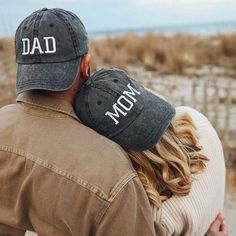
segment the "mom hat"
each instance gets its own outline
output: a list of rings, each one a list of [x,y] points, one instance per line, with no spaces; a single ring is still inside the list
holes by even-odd
[[[21,23],[16,31],[15,40],[16,60],[18,64],[16,84],[16,91],[19,93],[29,90],[36,89],[55,91],[63,91],[68,89],[73,84],[79,69],[81,57],[88,52],[88,38],[86,30],[80,19],[72,12],[57,8],[51,9],[44,8],[33,13],[25,19]]]
[[[153,147],[158,142],[169,125],[176,112],[174,107],[166,101],[147,90],[137,82],[131,78],[127,73],[119,69],[113,68],[111,69],[102,69],[94,73],[79,90],[76,96],[75,103],[75,112],[84,124],[117,143],[126,148],[140,150],[146,150]]]

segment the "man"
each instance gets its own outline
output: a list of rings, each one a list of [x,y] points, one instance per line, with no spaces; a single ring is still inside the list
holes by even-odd
[[[0,235],[24,235],[27,230],[35,231],[39,236],[77,236],[96,235],[100,236],[131,235],[149,236],[158,234],[162,230],[161,226],[155,225],[153,221],[151,208],[144,190],[129,160],[120,147],[111,141],[103,137],[81,124],[73,110],[73,102],[77,91],[86,80],[89,75],[89,61],[87,33],[80,19],[72,13],[61,9],[44,9],[33,13],[22,22],[16,32],[16,57],[18,65],[16,89],[18,95],[17,103],[0,109]]]
[[[59,9],[44,9],[33,13],[22,22],[16,32],[16,56],[18,65],[16,89],[19,95],[16,104],[2,108],[0,114],[0,235],[24,235],[26,230],[36,231],[39,236],[92,235],[154,235],[154,225],[152,221],[151,210],[143,188],[130,163],[119,146],[94,132],[80,123],[73,110],[73,101],[77,90],[88,76],[89,65],[88,42],[86,30],[77,16],[70,12]]]

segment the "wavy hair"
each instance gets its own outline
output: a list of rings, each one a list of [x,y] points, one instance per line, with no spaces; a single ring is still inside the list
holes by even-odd
[[[155,205],[159,208],[164,201],[168,199],[173,195],[184,196],[188,194],[191,188],[192,182],[194,178],[193,175],[205,169],[208,158],[200,153],[202,148],[199,144],[199,138],[197,130],[191,117],[186,112],[175,116],[171,123],[163,135],[160,141],[151,149],[143,151],[126,150],[141,181],[151,203]]]

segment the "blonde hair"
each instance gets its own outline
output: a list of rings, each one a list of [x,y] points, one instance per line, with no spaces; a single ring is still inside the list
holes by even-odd
[[[205,169],[205,162],[209,159],[200,153],[201,147],[199,144],[199,139],[196,127],[193,122],[192,118],[186,113],[181,113],[183,114],[176,115],[158,143],[151,149],[144,151],[126,150],[147,193],[150,202],[159,208],[164,201],[168,199],[173,195],[184,196],[188,194],[191,188],[194,174],[199,172]]]

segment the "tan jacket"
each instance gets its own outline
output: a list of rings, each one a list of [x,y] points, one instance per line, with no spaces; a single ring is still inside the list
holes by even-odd
[[[0,108],[0,235],[12,235],[19,236],[24,235],[26,230],[36,231],[39,236],[84,236],[91,235],[106,236],[124,235],[149,236],[156,235],[159,229],[154,224],[150,205],[143,187],[123,150],[116,144],[81,124],[75,114],[71,105],[64,101],[33,92],[28,92],[19,95],[15,104]]]

